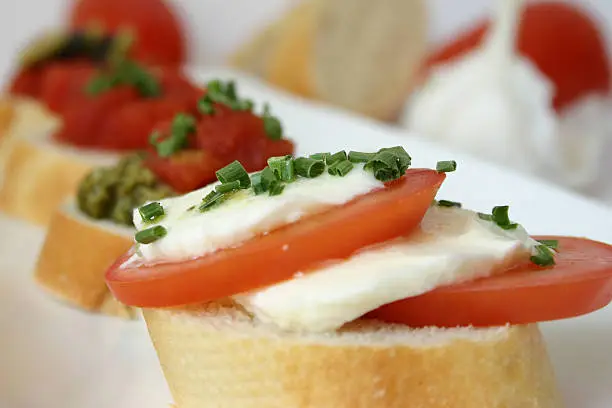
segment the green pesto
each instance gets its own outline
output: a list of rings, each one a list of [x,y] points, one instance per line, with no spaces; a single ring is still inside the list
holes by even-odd
[[[160,182],[153,173],[142,165],[142,160],[137,154],[122,159],[115,167],[106,167],[94,169],[81,182],[78,189],[77,198],[78,207],[84,213],[92,218],[110,220],[119,224],[133,226],[132,215],[133,209],[142,205],[146,202],[158,200],[174,195],[173,191],[167,186]]]

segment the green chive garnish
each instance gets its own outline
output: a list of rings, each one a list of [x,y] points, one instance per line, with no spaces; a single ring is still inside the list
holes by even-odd
[[[545,245],[539,245],[535,247],[535,254],[530,257],[531,261],[537,265],[542,266],[550,266],[555,264],[554,255],[553,251],[549,247]]]
[[[492,220],[500,227],[504,229],[509,230],[516,229],[519,225],[511,222],[508,215],[509,206],[495,206],[492,211]]]
[[[326,163],[329,167],[330,166],[337,162],[342,161],[348,160],[347,153],[343,150],[335,153],[326,157]]]
[[[332,153],[326,152],[322,153],[316,153],[309,156],[310,159],[322,161],[325,163],[326,162],[328,157],[332,155],[330,154]]]
[[[350,172],[353,168],[353,163],[348,160],[343,160],[341,161],[337,161],[328,167],[328,173],[332,175],[337,176],[343,177]]]
[[[262,117],[265,131],[269,139],[276,140],[282,139],[283,134],[283,130],[282,125],[279,119],[271,114],[269,105],[266,103],[264,106],[264,111]]]
[[[462,204],[458,202],[447,200],[438,200],[437,203],[438,206],[442,207],[457,208],[461,208],[462,206]]]
[[[224,193],[228,193],[240,189],[241,185],[240,181],[236,180],[234,181],[220,184],[215,187],[215,191],[222,194]]]
[[[235,181],[240,181],[240,188],[247,188],[251,186],[251,181],[249,175],[239,161],[235,160],[235,161],[221,169],[216,172],[217,179],[223,184],[228,183]]]
[[[411,163],[411,158],[401,146],[380,149],[364,166],[364,170],[372,171],[376,179],[385,182],[391,181],[399,178],[404,175]]]
[[[266,167],[261,171],[254,174],[251,178],[252,185],[254,193],[257,195],[267,192],[270,186],[277,181],[276,177],[273,171],[270,167]]]
[[[281,182],[277,180],[276,180],[270,185],[269,190],[269,195],[271,196],[275,196],[280,195],[283,191],[285,187],[285,185]]]
[[[150,143],[155,147],[157,152],[160,157],[169,157],[178,151],[187,147],[188,145],[188,138],[190,134],[195,132],[195,118],[189,114],[179,113],[173,119],[171,127],[171,133],[168,137],[161,141],[159,141],[161,135],[156,131],[154,131],[150,138]]]
[[[138,208],[139,213],[141,217],[144,222],[152,222],[158,219],[164,215],[164,210],[159,202],[152,202]]]
[[[365,163],[372,159],[375,155],[375,153],[369,153],[353,151],[348,152],[348,160],[354,163]]]
[[[205,212],[222,203],[228,196],[224,193],[220,193],[213,190],[205,197],[199,207],[200,212]]]
[[[295,171],[298,176],[309,178],[314,178],[320,176],[325,170],[325,163],[320,160],[316,160],[309,158],[301,157],[294,160]]]
[[[492,221],[493,219],[493,218],[490,214],[482,213],[479,212],[477,213],[479,218],[486,221]]]
[[[558,249],[558,240],[538,240],[541,244],[551,249],[556,250]]]
[[[439,172],[452,172],[456,170],[457,166],[456,161],[452,160],[453,161],[438,161],[436,166],[436,170]]]
[[[290,182],[294,181],[296,176],[295,172],[295,168],[294,159],[289,155],[285,156],[270,157],[267,161],[268,165],[273,171],[276,177],[280,180],[286,182]]]
[[[205,96],[198,102],[198,109],[202,114],[207,115],[211,115],[215,112],[214,108],[213,103],[210,99]]]
[[[154,242],[163,237],[167,234],[167,229],[160,225],[157,225],[137,232],[135,235],[136,242],[143,244],[149,244]]]

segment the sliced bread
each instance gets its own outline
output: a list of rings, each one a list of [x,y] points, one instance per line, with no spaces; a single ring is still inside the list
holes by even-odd
[[[2,172],[0,182],[0,209],[6,213],[43,226],[47,225],[57,207],[66,199],[74,194],[80,181],[93,167],[112,164],[118,160],[119,156],[115,154],[75,148],[54,142],[50,136],[59,124],[59,120],[37,102],[20,100],[14,104],[15,113],[10,128],[5,135],[2,147]]]
[[[552,368],[537,325],[499,327],[486,329],[459,328],[451,329],[426,328],[418,329],[359,319],[336,332],[324,334],[285,333],[259,323],[232,302],[178,309],[144,309],[143,313],[163,370],[178,408],[223,407],[258,408],[355,408],[443,408],[560,408],[562,404],[556,388]]]
[[[91,311],[126,317],[134,317],[133,311],[115,300],[110,294],[104,280],[104,272],[117,258],[128,250],[133,243],[133,232],[131,228],[118,226],[108,221],[92,220],[83,214],[71,203],[63,206],[55,212],[51,220],[43,246],[36,266],[35,275],[37,282],[56,296],[71,305]]]

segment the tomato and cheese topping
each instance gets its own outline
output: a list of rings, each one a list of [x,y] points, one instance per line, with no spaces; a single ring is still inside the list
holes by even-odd
[[[464,210],[458,202],[434,199],[447,171],[455,171],[455,161],[439,161],[435,170],[409,169],[410,157],[400,146],[371,153],[357,152],[313,155],[307,158],[272,157],[263,171],[250,174],[236,161],[217,172],[218,183],[178,198],[148,203],[134,213],[137,246],[114,263],[105,276],[112,293],[125,304],[143,307],[171,307],[231,298],[261,321],[285,330],[328,331],[338,329],[346,322],[364,317],[414,326],[446,326],[523,324],[580,315],[604,306],[612,300],[612,246],[584,239],[560,237],[531,238],[522,226],[510,219],[507,206],[494,207],[490,215]]]
[[[503,269],[509,265],[529,259],[538,243],[530,237],[522,227],[506,231],[493,222],[483,220],[474,212],[456,208],[446,208],[433,205],[422,220],[420,229],[407,237],[381,246],[362,251],[346,260],[307,273],[299,274],[292,279],[251,293],[238,295],[233,298],[260,320],[286,330],[317,332],[334,330],[383,305],[402,299],[419,295],[441,286],[488,276]]]
[[[157,224],[167,230],[165,237],[147,245],[140,246],[141,255],[145,261],[166,260],[178,260],[200,256],[225,248],[237,245],[247,240],[331,207],[344,204],[356,197],[383,187],[383,183],[364,170],[362,165],[357,165],[351,172],[342,177],[334,176],[326,172],[315,178],[300,178],[279,188],[283,188],[282,193],[276,195],[264,194],[257,194],[255,188],[244,189],[233,192],[231,198],[209,211],[201,211],[200,208],[207,203],[203,199],[223,187],[222,183],[216,183],[182,196],[159,201],[165,215]],[[151,227],[150,222],[144,219],[139,211],[134,211],[134,225],[141,231]]]

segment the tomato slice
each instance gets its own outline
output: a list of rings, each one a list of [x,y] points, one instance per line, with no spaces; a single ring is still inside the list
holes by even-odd
[[[178,193],[186,193],[206,185],[216,180],[216,171],[224,166],[228,164],[220,161],[205,151],[197,150],[185,150],[176,153],[167,159],[159,156],[155,153],[148,154],[145,160],[145,164],[160,180],[169,185],[172,189]]]
[[[126,264],[129,253],[117,261],[106,273],[106,283],[117,299],[126,304],[143,307],[163,307],[202,302],[222,298],[287,280],[300,271],[306,271],[327,260],[346,258],[359,249],[403,235],[417,227],[431,203],[445,176],[433,170],[414,169],[408,171],[404,177],[374,192],[361,196],[342,206],[335,207],[325,212],[311,216],[248,241],[237,247],[224,249],[196,259],[147,265]]]
[[[91,62],[78,60],[67,62],[51,62],[45,65],[42,76],[40,87],[40,97],[52,111],[61,114],[65,108],[72,104],[78,105],[82,102],[86,102],[88,97],[84,91],[88,82],[96,74],[96,69]]]
[[[510,324],[522,324],[573,317],[591,312],[603,307],[612,301],[612,246],[587,239],[568,237],[535,237],[539,239],[554,239],[560,241],[555,267],[541,268],[530,262],[515,266],[503,274],[461,284],[443,287],[416,297],[405,299],[383,306],[367,315],[387,322],[406,324],[415,327],[432,326],[446,327],[463,326],[492,326]]]

